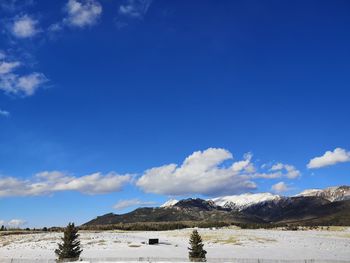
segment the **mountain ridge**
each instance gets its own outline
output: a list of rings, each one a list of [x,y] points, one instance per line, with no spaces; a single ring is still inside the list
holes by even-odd
[[[222,207],[234,209],[239,211],[244,209],[252,205],[273,200],[278,200],[289,197],[279,195],[275,195],[271,193],[267,192],[265,193],[247,193],[239,195],[235,195],[218,197],[210,199],[207,199],[207,201],[213,201],[217,205]],[[332,202],[335,201],[350,200],[350,186],[336,186],[334,187],[330,187],[323,189],[307,189],[296,195],[296,197],[301,196],[307,197],[308,196],[316,196],[321,197],[328,200]],[[159,207],[171,207],[175,205],[180,201],[178,200],[171,199]]]
[[[320,224],[333,224],[336,222],[340,224],[350,225],[350,186],[340,186],[338,187],[332,187],[321,190],[303,192],[295,196],[287,197],[263,193],[264,194],[247,194],[236,196],[230,196],[222,197],[206,200],[198,198],[191,198],[180,200],[171,200],[159,207],[147,208],[139,208],[128,213],[119,215],[111,213],[98,217],[84,224],[85,226],[102,225],[125,223],[158,222],[198,221],[217,222],[222,221],[234,223],[265,224],[316,222]]]

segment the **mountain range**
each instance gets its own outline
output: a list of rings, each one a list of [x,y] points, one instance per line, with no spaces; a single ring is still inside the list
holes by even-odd
[[[219,197],[206,200],[198,198],[190,198],[182,200],[170,200],[159,207],[143,208],[139,208],[131,212],[119,215],[111,213],[98,217],[84,224],[85,226],[104,225],[123,223],[162,222],[197,221],[242,223],[251,224],[285,224],[289,223],[308,224],[331,225],[350,225],[350,186],[339,186],[322,189],[317,189],[307,190],[295,196],[291,197],[276,195],[269,193],[247,194]]]

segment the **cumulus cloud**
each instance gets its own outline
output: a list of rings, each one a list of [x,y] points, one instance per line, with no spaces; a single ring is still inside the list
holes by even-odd
[[[42,85],[48,81],[44,74],[36,72],[34,72],[27,74],[20,74],[15,71],[23,64],[19,61],[6,61],[6,56],[3,52],[1,57],[0,55],[0,90],[4,91],[5,93],[10,94],[22,96],[30,96],[34,94]]]
[[[98,1],[94,0],[69,0],[66,5],[65,9],[67,13],[67,17],[64,19],[64,23],[76,27],[81,27],[90,26],[96,23],[98,19],[102,13],[102,5]],[[60,24],[55,24],[54,29],[58,29]]]
[[[21,196],[34,196],[51,194],[56,192],[69,191],[77,191],[82,193],[91,195],[98,194],[103,194],[120,191],[125,184],[131,181],[132,177],[131,175],[120,175],[113,172],[104,175],[100,173],[95,173],[79,177],[72,176],[62,172],[56,171],[47,171],[36,174],[33,178],[27,179],[20,179],[12,177],[6,177],[0,178],[0,197]]]
[[[245,159],[241,161],[235,162],[227,166],[222,164],[233,159],[232,155],[228,150],[217,148],[210,148],[204,151],[198,151],[188,156],[180,166],[176,164],[170,164],[149,169],[137,180],[136,185],[146,192],[160,194],[173,195],[200,194],[208,195],[223,194],[233,194],[256,189],[256,184],[250,180],[250,174],[255,170],[251,162],[252,154],[245,155]]]
[[[289,190],[288,186],[283,182],[278,182],[280,183],[277,183],[273,185],[272,184],[271,190],[277,193],[280,193],[285,192]]]
[[[332,151],[326,151],[323,156],[312,158],[307,165],[307,168],[311,169],[315,169],[323,167],[328,166],[334,165],[338,163],[350,162],[350,151],[346,151],[346,150],[341,148],[337,148]]]
[[[0,108],[0,116],[7,117],[9,117],[10,116],[10,112],[9,112],[5,110],[1,110]]]
[[[147,12],[149,8],[153,1],[151,0],[127,0],[122,4],[120,5],[119,10],[119,14],[123,16],[126,16],[132,18],[139,18],[137,19],[143,18],[143,17]]]
[[[27,15],[23,15],[14,19],[13,23],[11,27],[11,32],[15,37],[20,38],[29,38],[34,36],[40,31],[37,27],[38,25],[38,21]]]
[[[130,199],[128,200],[121,200],[116,203],[113,207],[114,209],[119,210],[123,210],[123,209],[135,206],[141,207],[139,206],[149,206],[157,204],[155,203],[157,202],[149,201],[142,201],[138,199]]]

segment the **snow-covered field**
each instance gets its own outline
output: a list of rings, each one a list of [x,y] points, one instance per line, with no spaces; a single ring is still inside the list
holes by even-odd
[[[350,260],[350,228],[334,228],[327,230],[290,231],[278,230],[243,230],[235,228],[213,230],[207,229],[198,229],[204,241],[208,259],[220,258],[275,259],[285,259],[302,260],[306,259],[331,260]],[[141,258],[155,258],[172,260],[181,259],[186,259],[188,254],[188,240],[192,229],[156,232],[136,232],[106,231],[100,232],[84,231],[80,232],[81,243],[84,250],[81,257],[87,259],[112,259],[116,261],[129,260],[137,260]],[[10,259],[27,259],[31,260],[56,258],[54,252],[63,233],[40,233],[38,234],[28,234],[0,236],[0,262]],[[147,245],[148,238],[159,238],[160,245]]]

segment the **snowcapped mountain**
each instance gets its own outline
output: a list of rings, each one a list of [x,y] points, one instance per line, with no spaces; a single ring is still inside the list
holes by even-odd
[[[258,193],[256,194],[245,194],[228,196],[213,198],[215,199],[211,199],[215,204],[222,207],[240,211],[252,205],[269,201],[276,200],[280,200],[282,197],[278,195],[274,195],[270,193]]]
[[[173,199],[172,199],[170,200],[169,200],[160,206],[161,208],[172,207],[180,201]]]
[[[276,200],[280,200],[282,196],[276,195],[274,195],[270,193],[263,193],[251,194],[247,193],[247,194],[236,195],[219,197],[211,199],[207,199],[207,201],[212,201],[214,205],[233,210],[239,210],[239,211],[248,207],[255,204],[262,203],[267,201]],[[172,207],[178,204],[180,202],[177,200],[171,199],[159,207],[163,208]]]
[[[284,197],[279,195],[275,195],[270,193],[261,193],[251,194],[247,193],[245,194],[228,196],[224,196],[210,199],[207,199],[207,201],[211,201],[217,206],[225,208],[232,210],[242,211],[242,210],[254,205],[261,204],[272,201],[279,201],[283,199],[288,199],[288,197]],[[295,197],[319,197],[332,202],[346,200],[350,200],[350,186],[341,186],[337,187],[331,187],[324,189],[309,189],[302,192]],[[159,207],[164,208],[168,208],[172,207],[176,205],[180,202],[179,200],[171,199]]]
[[[341,186],[337,187],[330,187],[323,190],[321,189],[312,189],[306,190],[296,196],[301,196],[305,197],[310,196],[320,197],[324,199],[329,200],[330,202],[346,200],[350,200],[350,187],[348,186]]]

